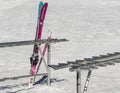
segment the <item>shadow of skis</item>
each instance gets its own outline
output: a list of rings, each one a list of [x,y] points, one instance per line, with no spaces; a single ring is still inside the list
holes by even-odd
[[[8,90],[6,93],[18,93],[18,92],[32,89],[37,85],[43,85],[47,84],[47,76],[45,76],[47,75],[43,76],[40,80],[36,81],[34,85],[33,86],[29,86],[29,83],[24,83],[20,84],[10,85],[0,86],[0,89],[1,91]],[[61,79],[51,78],[50,81],[51,83],[58,82],[65,81],[65,79]],[[10,91],[14,89],[15,91]],[[16,89],[17,90],[15,90],[15,89]]]
[[[47,76],[43,76],[41,79],[34,83],[36,84],[33,85],[40,84],[47,84]],[[51,78],[50,81],[50,83],[58,82],[65,81],[65,79],[61,79]]]

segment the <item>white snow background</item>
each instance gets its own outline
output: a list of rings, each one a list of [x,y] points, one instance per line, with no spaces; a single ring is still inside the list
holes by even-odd
[[[43,38],[47,38],[48,29],[52,29],[54,32],[54,37],[61,38],[65,38],[69,40],[69,42],[65,43],[52,44],[52,64],[61,63],[78,59],[82,59],[88,57],[97,56],[101,54],[116,52],[120,52],[120,0],[46,0],[49,4],[44,25],[43,32]],[[0,0],[0,42],[18,41],[25,40],[33,40],[35,36],[37,20],[37,11],[40,0]],[[22,47],[0,48],[0,78],[29,74],[30,65],[29,58],[32,54],[33,46],[20,46]],[[100,68],[97,70],[93,70],[93,71],[88,90],[88,93],[120,93],[120,64],[116,64],[115,66],[108,66],[104,68]],[[63,92],[70,93],[76,93],[76,82],[75,78],[76,72],[71,73],[68,69],[58,70],[60,71],[55,71],[51,68],[52,74],[51,78],[55,78],[57,80],[50,85],[52,86],[42,85],[38,85],[31,89],[27,90],[20,91],[19,93],[65,93]],[[7,93],[7,91],[15,91],[20,89],[22,87],[16,87],[14,86],[19,85],[29,81],[29,78],[25,78],[27,79],[11,80],[3,82],[0,82],[0,93]],[[88,71],[82,71],[82,85],[84,85],[86,76]],[[40,72],[43,72],[42,66]]]

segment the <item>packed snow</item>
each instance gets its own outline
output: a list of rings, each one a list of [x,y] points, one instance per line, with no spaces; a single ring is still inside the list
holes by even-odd
[[[120,50],[119,46],[120,46],[120,1],[118,0],[61,0],[45,0],[49,4],[45,20],[43,31],[43,38],[47,38],[49,29],[52,30],[55,38],[65,38],[71,41],[68,42],[52,44],[52,53],[51,64],[64,63],[68,61],[73,61],[77,59],[81,59],[108,53],[119,52]],[[37,20],[37,11],[40,0],[0,0],[0,42],[22,41],[23,40],[33,40],[35,36]],[[27,90],[18,91],[28,86],[22,85],[30,80],[28,78],[16,80],[11,80],[3,82],[0,82],[0,93],[11,93],[17,91],[20,93],[64,93],[62,92],[71,93],[76,93],[76,73],[74,72],[70,73],[68,69],[66,69],[55,71],[51,68],[51,78],[53,81],[49,87],[45,83],[42,85],[37,85]],[[19,47],[1,48],[0,51],[0,79],[6,77],[16,76],[29,74],[30,65],[29,58],[31,55],[33,50],[33,46],[23,46]],[[88,93],[120,93],[120,64],[116,64],[115,66],[108,66],[104,68],[100,68],[96,70],[93,70],[88,90]],[[87,71],[82,71],[82,89],[86,79]],[[39,73],[45,72],[42,64]]]

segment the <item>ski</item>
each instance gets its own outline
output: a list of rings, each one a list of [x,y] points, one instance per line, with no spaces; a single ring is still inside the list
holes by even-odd
[[[40,9],[40,14],[37,16],[39,16],[38,21],[38,26],[37,27],[35,40],[37,41],[41,40],[42,32],[43,25],[44,21],[47,8],[48,4],[49,3],[46,3],[42,5],[40,1],[39,11]],[[33,85],[34,81],[34,77],[36,69],[36,66],[39,60],[39,53],[38,55],[39,51],[39,45],[35,44],[34,46],[33,53],[32,57],[30,58],[31,62],[30,75],[31,73],[30,83],[29,81],[30,85]]]
[[[32,76],[34,75],[34,71],[36,63],[34,66],[35,61],[38,61],[35,59],[39,59],[37,57],[37,44],[34,44],[33,54],[32,57],[30,57],[31,66],[30,71],[30,75],[31,75],[29,83],[29,85],[32,85],[32,81],[33,83],[32,79],[33,77]],[[38,35],[37,36],[38,32],[39,24],[41,11],[43,4],[43,2],[40,2],[39,4],[38,11],[38,15],[37,26],[36,31],[35,41],[38,41],[39,39],[40,38],[36,38]],[[35,54],[36,54],[36,55],[35,56]],[[34,68],[34,69],[33,70],[33,68]]]
[[[34,83],[39,69],[42,61],[44,58],[44,56],[46,52],[48,45],[48,43],[46,43],[42,52],[40,59],[36,68],[36,70],[33,81]],[[49,40],[51,39],[51,36],[50,36],[46,39]],[[47,66],[46,63],[44,63],[46,67],[46,71],[47,70]]]

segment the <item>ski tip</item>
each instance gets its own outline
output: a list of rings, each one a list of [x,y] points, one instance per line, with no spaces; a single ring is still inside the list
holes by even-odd
[[[40,1],[39,6],[46,4],[48,4],[48,2],[44,1]]]
[[[46,3],[43,5],[47,5],[48,7],[48,2],[44,2]]]
[[[41,1],[39,4],[40,7],[44,5],[45,4]]]
[[[48,2],[41,1],[39,4],[39,8],[44,6],[48,6]]]

